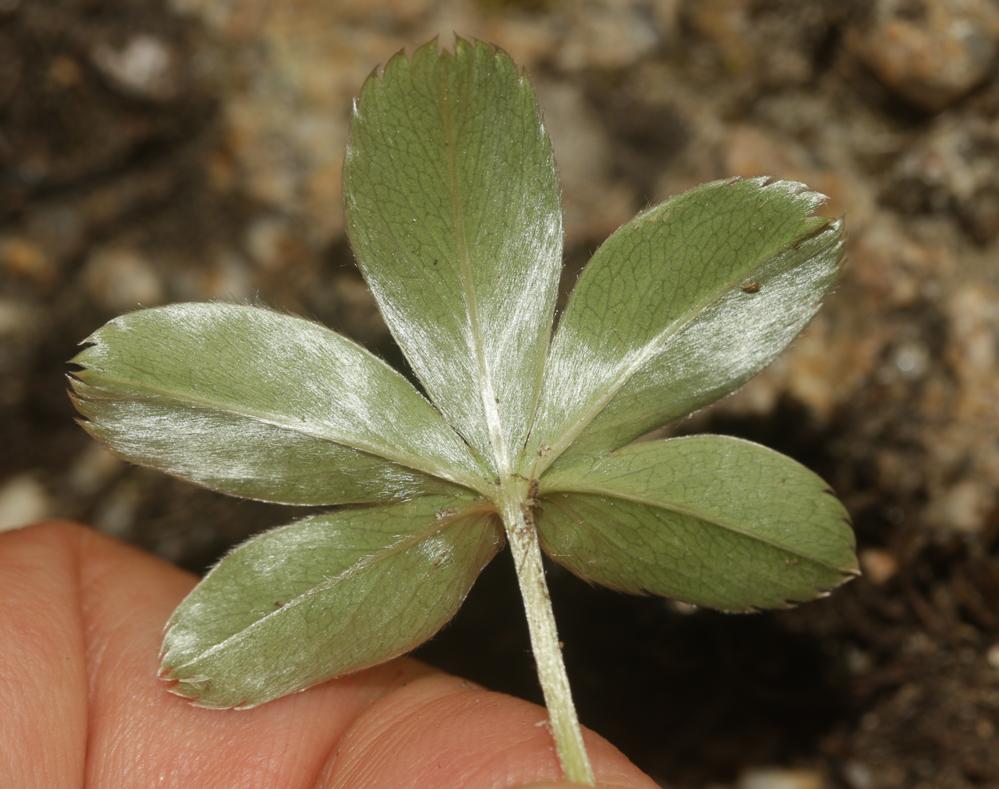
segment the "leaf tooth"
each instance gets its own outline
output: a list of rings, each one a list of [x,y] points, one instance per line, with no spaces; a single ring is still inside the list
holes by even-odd
[[[811,188],[806,184],[793,180],[776,178],[772,176],[758,176],[744,180],[754,185],[758,185],[762,190],[778,192],[785,196],[803,199],[810,213],[828,201],[828,196]]]
[[[362,83],[358,96],[355,100],[355,115],[358,111],[358,104],[362,104],[367,93],[384,77],[386,73],[396,68],[399,61],[403,61],[408,65],[411,61],[406,52],[405,48],[400,48],[383,64],[379,64],[372,69]]]
[[[479,40],[472,38],[468,38],[457,33],[454,33],[454,49],[453,54],[449,52],[445,49],[441,49],[441,55],[444,57],[455,57],[461,55],[463,56],[475,49],[477,44],[484,43]]]
[[[417,58],[423,56],[428,50],[434,50],[442,56],[450,56],[448,52],[441,47],[439,41],[439,34],[436,34],[428,41],[413,50],[410,55],[404,47],[397,50],[383,63],[376,66],[370,71],[364,80],[353,104],[353,112],[355,116],[359,115],[368,94],[384,79],[392,79],[396,70],[403,68],[409,68]],[[351,149],[348,144],[348,154]]]
[[[829,597],[838,588],[852,580],[855,575],[843,572],[842,576],[839,581],[828,587],[824,587],[817,590],[813,596],[799,599],[795,598],[790,598],[785,600],[785,608],[793,608],[816,599],[824,599]]]
[[[208,676],[201,674],[193,674],[185,677],[174,676],[166,680],[167,690],[173,694],[189,698],[200,698],[210,686],[211,682]]]
[[[260,706],[260,702],[250,702],[244,701],[229,707],[234,710],[241,711],[250,710]],[[210,708],[205,705],[201,705],[196,702],[193,705],[197,707]],[[306,691],[304,688],[288,695],[292,695]]]

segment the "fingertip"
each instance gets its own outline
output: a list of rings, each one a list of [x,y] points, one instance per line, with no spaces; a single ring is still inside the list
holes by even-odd
[[[539,783],[565,787],[572,784],[557,783],[562,774],[543,708],[522,700],[490,691],[454,677],[438,675],[422,678],[382,698],[352,724],[321,775],[320,786],[342,788],[359,786],[436,787],[520,787]],[[583,735],[600,785],[647,789],[656,786],[609,743],[589,730]]]

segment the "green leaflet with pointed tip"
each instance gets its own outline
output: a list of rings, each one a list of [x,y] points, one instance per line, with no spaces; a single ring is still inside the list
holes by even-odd
[[[754,179],[717,182],[697,187],[642,214],[615,232],[595,253],[572,294],[553,343],[528,459],[537,473],[555,462],[568,463],[576,455],[616,449],[651,429],[685,415],[729,393],[769,363],[811,319],[835,277],[841,256],[841,223],[812,216],[824,198],[795,183]]]
[[[706,435],[637,444],[598,458],[585,458],[542,479],[539,527],[543,548],[551,557],[582,577],[613,588],[634,593],[653,593],[720,610],[739,611],[778,607],[809,600],[834,588],[857,572],[854,538],[846,511],[821,479],[788,457],[753,443],[729,437]]]
[[[413,501],[319,515],[267,532],[241,545],[219,563],[174,611],[164,638],[161,675],[176,683],[173,691],[209,708],[249,707],[404,654],[432,636],[455,614],[478,574],[504,543],[494,515],[467,498],[424,497]]]
[[[558,187],[551,150],[530,85],[507,55],[488,45],[457,40],[454,54],[440,50],[435,41],[418,49],[410,60],[400,53],[366,83],[355,107],[344,171],[344,189],[350,240],[361,268],[398,343],[429,394],[454,427],[500,471],[509,466],[527,438],[546,354],[560,267],[562,229]]]
[[[453,484],[474,481],[477,466],[461,439],[401,375],[355,344],[317,324],[258,308],[219,303],[183,304],[134,312],[111,321],[84,341],[88,346],[71,361],[83,368],[71,376],[73,398],[88,431],[131,461],[157,468],[229,494],[290,504],[323,504],[382,501],[456,489]]]

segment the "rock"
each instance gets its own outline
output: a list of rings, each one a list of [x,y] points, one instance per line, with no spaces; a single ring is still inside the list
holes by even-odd
[[[995,375],[999,359],[999,294],[970,284],[957,290],[949,301],[948,310],[951,317],[954,340],[950,345],[951,354],[948,360],[959,377],[967,380],[969,384],[982,384],[982,393],[987,392],[988,385]]]
[[[96,46],[90,54],[91,62],[108,80],[113,87],[130,96],[160,102],[169,101],[177,97],[180,89],[179,65],[176,53],[167,43],[151,35],[137,34],[128,39],[118,47],[105,42]]]
[[[683,12],[688,25],[709,43],[728,71],[734,73],[742,73],[748,70],[754,59],[753,47],[750,39],[751,25],[749,18],[749,3],[739,0],[707,0],[707,2],[687,3],[683,4]]]
[[[62,283],[62,274],[65,264],[79,254],[84,242],[84,227],[79,210],[58,202],[53,202],[40,208],[26,212],[21,216],[15,232],[0,232],[0,276],[9,282],[27,285],[26,291],[39,297],[49,297]]]
[[[801,769],[778,768],[753,768],[744,772],[740,777],[737,784],[737,789],[823,789],[825,784],[820,775],[814,771]]]
[[[953,214],[973,239],[983,245],[999,238],[999,155],[999,120],[975,115],[970,117],[947,117],[935,124],[929,134],[898,159],[893,169],[886,196],[892,204],[909,213]]]
[[[558,49],[558,64],[567,71],[577,71],[583,69],[621,69],[632,65],[659,45],[660,38],[649,3],[633,0],[622,2],[608,2],[604,0],[589,0],[566,5],[564,13],[568,18],[564,27],[568,32]]]
[[[38,323],[39,312],[30,305],[24,304],[11,299],[0,299],[0,349],[11,346],[17,342],[24,342],[28,336],[35,333],[32,328]]]
[[[848,46],[882,83],[906,101],[927,111],[936,112],[954,103],[994,73],[999,37],[999,10],[988,0],[877,0],[868,16],[850,31]]]
[[[874,789],[874,776],[870,767],[863,762],[854,760],[844,764],[843,769],[844,778],[851,789]]]
[[[913,237],[905,225],[887,212],[882,211],[872,214],[864,228],[856,233],[851,231],[848,236],[848,261],[846,274],[862,292],[871,309],[886,308],[898,309],[913,306],[927,294],[935,281],[953,276],[955,264],[952,252],[937,243],[931,244]]]
[[[925,439],[932,455],[931,497],[927,509],[927,519],[939,527],[967,532],[985,528],[990,514],[999,506],[999,399],[996,395],[995,371],[999,362],[999,290],[982,285],[969,284],[955,290],[945,302],[948,330],[948,339],[943,360],[954,387],[945,405],[949,418],[927,433]],[[937,404],[931,402],[925,406],[928,417],[939,412]]]
[[[42,520],[51,514],[49,497],[44,487],[33,473],[23,473],[8,479],[0,485],[0,532],[25,526]]]
[[[847,334],[842,333],[842,322],[851,320],[847,307],[835,305],[814,319],[786,353],[783,367],[778,367],[774,373],[783,373],[781,392],[789,394],[823,423],[827,422],[867,380],[871,370],[875,367],[884,337],[869,333]]]
[[[78,87],[84,82],[83,73],[79,62],[76,58],[66,55],[58,55],[52,59],[47,71],[49,79],[58,89],[65,90]]]
[[[927,509],[927,519],[943,530],[953,530],[965,532],[972,532],[980,529],[995,501],[995,490],[989,485],[984,485],[974,480],[966,479],[950,487],[934,499]]]
[[[929,369],[931,361],[929,350],[923,343],[915,340],[902,341],[894,350],[892,361],[903,379],[915,380],[924,376]]]
[[[255,220],[246,228],[245,247],[252,261],[263,270],[269,272],[279,271],[296,262],[303,263],[307,261],[307,252],[287,218],[275,215],[266,215]]]
[[[31,240],[21,236],[0,237],[0,271],[18,277],[27,279],[47,289],[54,284],[56,273],[55,265],[42,247]]]
[[[77,496],[94,496],[117,475],[123,466],[123,462],[101,444],[91,441],[76,458],[68,471],[67,478],[68,485]]]
[[[797,2],[793,0],[770,0],[764,3],[751,0],[700,0],[679,3],[682,27],[694,33],[694,44],[688,52],[697,61],[713,60],[711,70],[721,69],[727,77],[720,80],[722,89],[731,88],[753,92],[772,86],[784,89],[791,85],[806,85],[813,80],[820,60],[816,56],[845,12],[842,2]]]
[[[861,551],[859,557],[862,570],[865,578],[875,585],[882,585],[894,577],[898,569],[898,564],[893,554],[883,549],[869,548]]]
[[[88,292],[97,304],[108,313],[117,313],[160,304],[165,298],[163,286],[152,263],[136,249],[128,246],[107,246],[98,248],[92,252],[85,265],[82,277]]]
[[[601,242],[622,224],[631,219],[635,211],[634,198],[628,188],[612,179],[612,147],[603,126],[577,86],[565,81],[550,81],[538,80],[536,86],[558,165],[563,197],[563,218],[567,248],[579,243]]]
[[[137,515],[143,502],[143,492],[140,481],[141,477],[133,474],[125,477],[102,496],[92,516],[93,525],[100,531],[123,539],[133,534]]]

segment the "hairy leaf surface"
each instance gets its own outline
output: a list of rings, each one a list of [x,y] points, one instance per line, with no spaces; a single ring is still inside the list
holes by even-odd
[[[137,311],[113,320],[84,341],[88,346],[71,361],[84,368],[71,377],[75,405],[86,420],[84,427],[129,460],[160,469],[226,493],[287,504],[326,504],[388,500],[455,488],[446,482],[468,483],[477,466],[461,439],[401,375],[359,346],[315,323],[253,307],[216,303],[194,303]]]
[[[171,617],[163,644],[162,675],[176,682],[173,691],[208,707],[249,707],[401,655],[431,637],[454,615],[483,567],[503,545],[502,531],[491,512],[468,498],[424,497],[413,501],[318,515],[265,533],[241,545],[221,561],[187,597]]]
[[[435,41],[418,49],[410,60],[400,53],[367,82],[355,107],[344,175],[348,230],[354,251],[392,332],[430,396],[454,426],[484,458],[492,459],[497,470],[507,469],[525,442],[536,400],[550,333],[560,264],[562,230],[557,181],[552,154],[531,87],[507,55],[487,45],[458,40],[454,54],[441,51]]]
[[[366,82],[355,105],[343,175],[347,230],[360,268],[429,401],[401,375],[357,345],[313,322],[252,307],[224,304],[183,304],[131,313],[112,321],[85,340],[69,382],[84,428],[124,457],[232,495],[298,505],[365,504],[303,519],[251,539],[224,558],[173,612],[163,641],[161,674],[177,693],[209,708],[250,707],[403,654],[431,636],[452,617],[480,572],[509,533],[543,687],[566,776],[586,781],[590,772],[565,677],[538,547],[583,578],[631,593],[653,593],[729,612],[781,607],[822,595],[856,572],[854,540],[845,511],[820,479],[787,457],[748,442],[712,435],[624,445],[734,390],[772,360],[810,320],[837,275],[842,253],[842,225],[814,215],[823,197],[794,182],[735,179],[703,185],[638,215],[602,244],[582,273],[551,341],[562,241],[559,189],[552,151],[531,86],[508,56],[489,45],[458,40],[453,54],[432,43],[393,58]]]
[[[853,534],[844,508],[819,477],[786,456],[750,442],[727,437],[707,435],[641,443],[595,459],[583,459],[542,479],[539,527],[543,547],[550,556],[584,578],[630,593],[652,593],[731,612],[777,607],[809,600],[835,587],[857,572]]]
[[[577,455],[616,449],[649,430],[683,416],[732,391],[769,363],[811,319],[836,275],[841,255],[841,225],[811,214],[824,198],[795,183],[757,179],[717,182],[698,187],[649,210],[619,229],[599,248],[581,276],[561,320],[549,360],[539,413],[528,460],[538,472],[557,460],[564,464]]]

